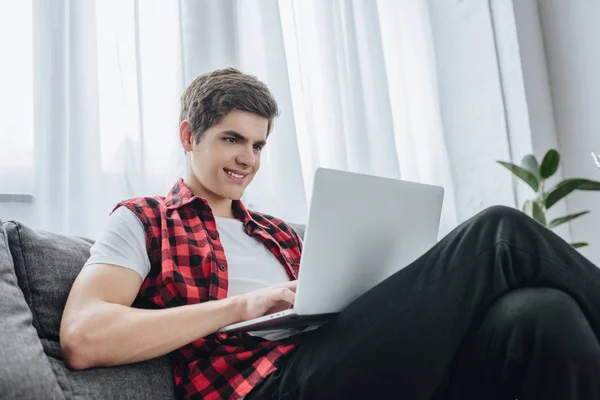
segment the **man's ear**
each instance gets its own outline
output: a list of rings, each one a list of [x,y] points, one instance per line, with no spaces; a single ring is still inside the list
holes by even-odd
[[[193,140],[191,124],[186,120],[181,122],[179,130],[180,130],[180,141],[183,148],[186,153],[192,151],[192,140]]]

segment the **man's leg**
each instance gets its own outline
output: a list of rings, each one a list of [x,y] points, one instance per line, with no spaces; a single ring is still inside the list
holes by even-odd
[[[505,293],[520,288],[540,286],[559,289],[573,298],[578,304],[596,336],[600,333],[600,270],[556,235],[519,211],[505,207],[491,207],[461,225],[420,258],[359,298],[328,324],[306,335],[303,342],[279,372],[261,386],[273,389],[275,398],[295,399],[402,398],[414,400],[429,400],[442,382],[469,328],[480,325],[492,303]]]
[[[600,345],[580,307],[570,296],[556,289],[537,287],[515,290],[503,295],[490,307],[482,324],[466,336],[443,384],[439,388],[431,400],[488,400],[567,399],[598,399],[600,390]]]

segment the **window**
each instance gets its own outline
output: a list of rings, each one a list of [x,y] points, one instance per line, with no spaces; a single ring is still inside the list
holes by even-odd
[[[34,146],[33,135],[33,54],[32,0],[27,1],[12,1],[0,2],[0,54],[2,58],[0,65],[0,121],[0,194],[31,194],[33,187]]]

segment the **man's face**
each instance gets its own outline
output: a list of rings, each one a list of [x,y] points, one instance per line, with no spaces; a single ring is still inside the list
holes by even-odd
[[[198,143],[192,142],[192,150],[190,154],[190,166],[195,187],[200,191],[199,195],[205,197],[208,201],[233,200],[239,200],[259,169],[261,152],[266,142],[268,126],[268,120],[256,114],[244,111],[234,110],[228,114],[217,124],[205,131]]]

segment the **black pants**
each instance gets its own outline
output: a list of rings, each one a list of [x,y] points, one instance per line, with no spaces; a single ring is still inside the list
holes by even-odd
[[[491,207],[462,224],[416,261],[366,293],[326,325],[301,337],[301,343],[280,368],[253,390],[248,399],[405,399],[409,400],[450,399],[521,399],[600,400],[600,270],[556,235],[519,211],[505,207]]]

